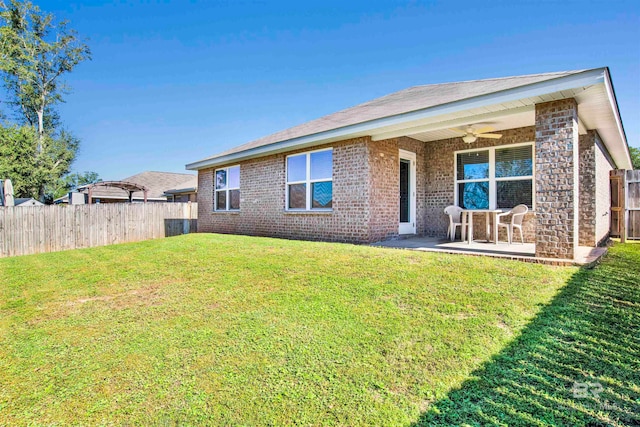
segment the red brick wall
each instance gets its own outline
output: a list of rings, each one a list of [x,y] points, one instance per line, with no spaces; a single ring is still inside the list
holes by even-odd
[[[596,131],[590,131],[585,135],[579,135],[579,166],[580,170],[579,193],[579,244],[585,246],[595,246],[596,242],[596,218],[595,214],[596,208],[596,146],[595,141],[596,135]]]
[[[416,152],[417,167],[417,235],[445,237],[449,219],[443,213],[443,208],[454,203],[454,151],[536,141],[536,126],[501,131],[503,137],[498,140],[480,139],[470,145],[458,138],[423,143],[408,137],[372,142],[368,136],[312,148],[333,147],[333,212],[314,212],[294,213],[285,211],[285,153],[240,162],[241,187],[241,212],[213,212],[213,168],[199,171],[198,205],[199,209],[198,230],[204,232],[231,233],[301,239],[367,243],[397,237],[399,212],[399,166],[398,149]],[[566,143],[562,153],[538,157],[541,150],[548,149],[548,140],[556,131],[552,122],[566,105],[538,108],[538,131],[548,133],[539,137],[535,148],[537,168],[546,170],[545,179],[555,177],[548,167],[565,167]],[[597,149],[594,154],[594,161],[600,171],[596,173],[597,216],[595,228],[599,239],[608,228],[608,171],[611,167],[602,151]],[[536,215],[531,211],[524,219],[525,241],[536,242]],[[556,188],[567,191],[567,185],[538,180],[534,184],[537,192],[541,184],[550,193]],[[559,199],[560,206],[546,206],[546,218],[551,221],[558,209],[566,209],[565,216],[570,213],[564,200]],[[548,242],[554,247],[556,237],[552,229],[543,227]],[[483,218],[477,218],[476,230],[484,230]],[[567,242],[560,244],[563,257],[568,256]],[[570,237],[566,225],[556,224],[564,230],[565,241]],[[565,174],[557,178],[564,182],[572,181]],[[505,241],[506,237],[501,229],[501,240]],[[302,149],[287,154],[310,151]],[[538,196],[536,210],[541,200]]]
[[[371,142],[368,161],[371,169],[370,188],[371,200],[370,211],[371,215],[370,222],[370,241],[381,241],[396,237],[398,233],[399,209],[399,155],[397,138],[381,141]]]
[[[406,137],[374,142],[367,137],[328,144],[314,149],[333,147],[333,212],[285,212],[285,155],[308,151],[302,150],[240,162],[241,207],[239,212],[213,212],[213,179],[214,169],[199,170],[199,231],[282,237],[286,238],[367,243],[398,237],[399,199],[399,149],[416,152],[417,211],[417,234],[425,234],[427,230],[424,218],[426,202],[425,143]]]
[[[501,140],[481,140],[469,145],[457,138],[426,143],[407,137],[403,137],[373,142],[366,138],[343,141],[315,148],[334,147],[333,213],[291,213],[285,211],[285,153],[241,162],[241,212],[213,212],[213,169],[201,170],[199,174],[199,231],[283,237],[287,238],[355,242],[374,242],[397,237],[399,212],[399,149],[416,153],[416,227],[418,235],[445,237],[448,220],[443,213],[444,207],[454,203],[454,152],[458,150],[533,141],[534,127],[504,131]],[[524,224],[526,241],[534,241],[533,213],[527,215]],[[476,227],[483,227],[481,217]],[[304,152],[309,150],[298,150],[290,153]],[[501,234],[503,241],[507,237]]]
[[[370,232],[370,187],[369,183],[370,169],[369,160],[370,138],[364,137],[312,148],[317,149],[333,147],[333,212],[285,212],[285,163],[287,155],[310,150],[298,150],[285,154],[279,154],[240,162],[240,212],[213,212],[213,177],[214,169],[199,170],[199,207],[198,228],[199,232],[212,232],[281,237],[295,239],[353,242],[370,242],[372,238]]]
[[[595,137],[596,155],[595,169],[596,167],[596,184],[595,182],[596,192],[595,196],[596,202],[596,212],[595,210],[596,223],[595,234],[596,232],[595,244],[600,245],[609,238],[610,228],[610,210],[611,206],[610,199],[610,171],[614,169],[615,164],[604,147],[603,143],[596,131]]]
[[[578,174],[579,162],[578,109],[575,99],[565,99],[535,105],[536,142],[536,257],[573,259],[578,242],[578,204],[579,178]]]

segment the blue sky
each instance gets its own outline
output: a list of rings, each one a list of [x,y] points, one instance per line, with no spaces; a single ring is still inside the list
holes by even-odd
[[[96,170],[103,179],[120,179],[144,170],[184,171],[185,164],[259,137],[413,85],[610,66],[628,140],[632,146],[640,146],[640,1],[496,1],[484,3],[476,1],[409,2],[381,1],[143,1],[34,1],[43,9],[67,20],[89,42],[94,60],[82,64],[65,79],[72,89],[60,109],[64,124],[83,141],[74,171]]]

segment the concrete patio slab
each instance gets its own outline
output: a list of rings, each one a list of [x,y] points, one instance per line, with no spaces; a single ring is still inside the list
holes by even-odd
[[[566,265],[593,266],[607,251],[607,247],[579,247],[575,259],[536,258],[535,253],[535,244],[531,243],[521,244],[517,243],[509,244],[505,242],[494,244],[489,242],[475,241],[471,243],[456,241],[452,242],[445,239],[430,237],[413,237],[401,239],[384,241],[375,243],[372,246],[422,251],[494,257],[554,265]]]

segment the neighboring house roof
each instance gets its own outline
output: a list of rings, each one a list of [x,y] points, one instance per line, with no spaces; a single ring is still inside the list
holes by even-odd
[[[172,189],[165,191],[165,194],[171,195],[174,194],[195,193],[197,193],[197,187],[187,187],[189,188]]]
[[[193,174],[152,171],[147,171],[125,178],[121,181],[139,185],[148,189],[147,200],[166,201],[165,191],[177,188],[195,187],[197,184],[197,176]],[[113,187],[97,187],[92,190],[92,195],[93,199],[128,199],[128,192],[122,189]],[[133,198],[137,200],[143,200],[144,196],[142,191],[133,192]],[[68,195],[56,200],[64,202],[68,199]],[[87,189],[81,186],[78,190],[86,193]]]
[[[370,136],[375,140],[407,135],[425,141],[455,137],[456,133],[447,133],[447,128],[479,122],[509,116],[509,120],[503,120],[506,126],[517,127],[525,125],[533,125],[535,104],[543,102],[572,97],[578,101],[581,128],[597,129],[616,162],[623,167],[630,166],[630,158],[613,88],[607,67],[589,70],[581,70],[418,86],[399,91],[256,140],[204,159],[187,165],[187,169],[196,170],[241,160],[362,136]]]
[[[197,181],[197,176],[190,174],[150,171],[147,171],[125,178],[122,181],[128,182],[140,185],[148,189],[147,200],[166,200],[165,190],[181,187],[181,188],[195,186]],[[109,187],[95,188],[92,193],[94,198],[128,198],[128,193],[122,189]],[[144,196],[143,192],[139,191],[133,193],[133,198],[142,200]]]
[[[16,198],[14,201],[14,205],[17,206],[41,206],[44,204],[33,198]]]

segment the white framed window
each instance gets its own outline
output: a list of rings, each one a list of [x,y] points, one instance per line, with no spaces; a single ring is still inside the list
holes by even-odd
[[[534,209],[534,179],[535,171],[534,146],[532,142],[520,144],[507,145],[478,149],[463,150],[454,152],[455,172],[455,190],[456,204],[461,207],[469,209],[508,209],[520,204],[526,204],[530,209]]]
[[[240,166],[237,165],[215,170],[214,177],[215,181],[214,198],[214,211],[236,211],[240,209]]]
[[[333,162],[332,157],[333,150],[331,148],[292,155],[286,157],[286,211],[322,210],[327,211],[332,209],[333,194],[332,189]]]

